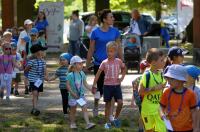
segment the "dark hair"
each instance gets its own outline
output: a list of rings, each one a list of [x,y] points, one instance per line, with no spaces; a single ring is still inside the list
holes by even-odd
[[[39,20],[39,13],[42,13],[44,16],[44,18],[42,19],[46,20],[46,16],[44,12],[43,11],[39,11],[38,15],[35,22],[38,22]]]
[[[103,19],[106,19],[109,13],[112,13],[110,9],[104,9],[98,13],[98,15],[100,19],[101,22],[103,23],[104,22]]]
[[[156,61],[165,54],[160,50],[156,48],[152,48],[150,49],[149,49],[146,55],[146,59],[149,64],[151,64],[152,61]]]
[[[73,13],[72,14],[77,16],[78,18],[79,16],[79,10],[75,10],[71,12]]]
[[[38,37],[40,37],[46,34],[45,33],[42,29],[41,31],[39,31]]]

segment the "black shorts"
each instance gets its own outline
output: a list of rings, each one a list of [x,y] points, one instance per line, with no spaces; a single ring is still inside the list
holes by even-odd
[[[104,77],[105,75],[103,71],[99,77],[99,78],[97,82],[97,91],[99,91],[101,96],[103,95],[103,89],[104,81]],[[98,65],[94,65],[94,74],[95,76],[98,71],[99,67]]]
[[[43,83],[41,84],[39,88],[34,85],[34,82],[30,82],[29,85],[29,90],[30,92],[35,91],[35,90],[39,92],[43,92]]]
[[[120,99],[122,100],[122,95],[121,86],[119,85],[104,85],[104,102],[108,102],[112,100],[113,96],[115,100],[116,101]]]

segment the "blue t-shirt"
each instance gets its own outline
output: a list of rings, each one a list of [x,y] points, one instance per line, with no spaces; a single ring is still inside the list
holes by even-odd
[[[90,40],[95,40],[95,49],[94,54],[93,56],[95,60],[94,64],[96,65],[100,65],[102,61],[106,59],[107,57],[106,48],[106,44],[110,41],[114,41],[118,38],[120,37],[120,33],[119,33],[118,29],[114,28],[115,27],[110,27],[108,31],[107,32],[103,32],[100,28],[100,27],[97,28],[96,29],[92,31]]]
[[[38,31],[45,30],[48,25],[49,25],[47,21],[48,20],[45,20],[41,21],[37,21],[35,24],[35,28],[39,29],[38,30]]]

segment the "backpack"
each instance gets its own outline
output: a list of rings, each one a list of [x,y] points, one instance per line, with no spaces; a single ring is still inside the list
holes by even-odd
[[[145,72],[146,76],[146,88],[149,88],[150,76],[150,71],[148,70]],[[161,77],[163,82],[163,77],[161,72]]]

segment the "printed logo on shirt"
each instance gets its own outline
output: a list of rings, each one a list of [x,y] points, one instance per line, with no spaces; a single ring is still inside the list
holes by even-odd
[[[158,104],[160,101],[160,96],[162,95],[158,94],[148,94],[147,97],[147,101],[148,99],[151,103],[155,104]]]

